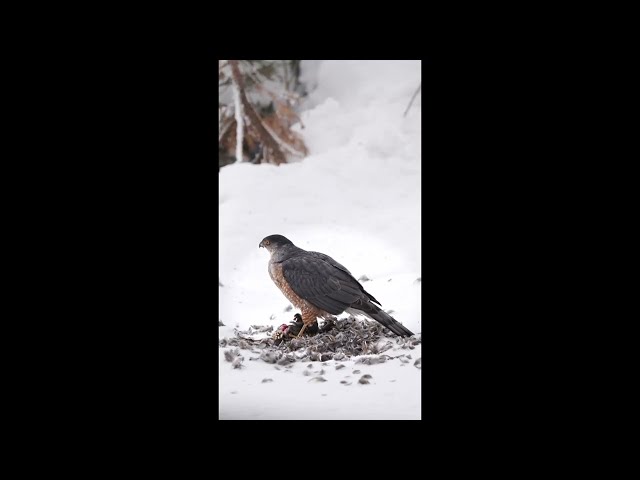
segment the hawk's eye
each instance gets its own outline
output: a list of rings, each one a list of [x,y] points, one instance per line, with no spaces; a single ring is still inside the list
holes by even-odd
[[[269,245],[270,243],[269,239],[268,241],[267,239],[265,242],[265,245]]]

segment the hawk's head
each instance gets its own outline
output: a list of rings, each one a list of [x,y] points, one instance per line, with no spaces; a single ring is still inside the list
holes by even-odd
[[[282,235],[275,234],[266,237],[260,242],[259,247],[263,247],[267,249],[270,253],[285,245],[293,245],[292,242]]]

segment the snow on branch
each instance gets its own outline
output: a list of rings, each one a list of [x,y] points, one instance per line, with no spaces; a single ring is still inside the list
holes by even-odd
[[[243,117],[243,107],[241,99],[240,88],[235,79],[233,82],[233,94],[235,110],[236,130],[236,163],[240,163],[242,160],[244,126]]]
[[[229,60],[229,64],[231,68],[233,81],[237,88],[239,103],[241,103],[244,112],[259,136],[261,140],[273,155],[274,162],[277,166],[282,163],[286,163],[286,159],[278,143],[265,127],[259,116],[247,98],[242,77],[237,60]],[[242,148],[242,143],[239,147]]]

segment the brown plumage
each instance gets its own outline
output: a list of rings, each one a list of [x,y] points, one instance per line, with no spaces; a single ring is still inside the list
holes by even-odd
[[[285,296],[301,313],[303,325],[298,337],[319,318],[330,318],[345,311],[364,315],[377,321],[399,336],[410,336],[414,334],[381,309],[378,301],[364,289],[345,267],[328,256],[321,253],[308,251],[296,247],[292,242],[282,235],[271,235],[261,241],[258,247],[264,247],[270,252],[269,273],[272,279]]]

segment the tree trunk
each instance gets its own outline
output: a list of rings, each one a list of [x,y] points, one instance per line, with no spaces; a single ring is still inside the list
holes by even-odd
[[[246,114],[251,121],[251,125],[255,128],[263,144],[270,150],[273,155],[273,160],[276,165],[286,163],[286,159],[278,144],[265,128],[258,114],[248,100],[245,91],[243,79],[239,69],[237,60],[229,60],[229,64],[231,68],[233,81],[237,85],[244,108]]]

